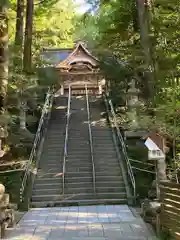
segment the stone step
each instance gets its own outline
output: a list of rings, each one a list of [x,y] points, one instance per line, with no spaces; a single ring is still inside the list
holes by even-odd
[[[60,170],[55,173],[53,173],[45,172],[47,173],[39,172],[38,173],[37,179],[46,178],[54,178],[52,179],[57,178],[58,178],[58,174],[59,175],[61,176],[62,172]]]
[[[55,156],[52,155],[47,153],[42,159],[41,157],[42,161],[40,164],[41,165],[45,166],[43,165],[48,164],[55,164],[59,165],[58,164],[62,165],[63,163],[64,158],[63,158],[62,154],[59,154],[58,156],[58,154]]]
[[[108,144],[104,145],[104,144],[101,145],[97,143],[97,145],[94,141],[93,144],[93,149],[96,150],[100,150],[98,149],[103,150],[109,151],[108,150],[112,151],[113,150],[114,152],[115,149],[113,145],[112,144],[106,145]]]
[[[84,143],[80,143],[77,145],[78,144],[74,145],[73,146],[73,142],[71,145],[68,141],[68,147],[70,148],[71,146],[71,149],[75,149],[79,148],[77,149],[86,148],[89,146],[89,141],[88,141]]]
[[[50,189],[55,190],[59,189],[58,190],[62,189],[62,184],[63,186],[62,182],[62,178],[61,181],[53,183],[51,183],[51,181],[47,183],[43,183],[41,180],[40,183],[35,182],[33,189],[37,190],[41,189],[39,190],[44,189]]]
[[[35,180],[35,184],[52,184],[50,185],[54,184],[58,184],[62,182],[62,177],[57,177],[51,178],[53,177],[49,178],[51,177],[47,178],[49,177],[43,177],[39,178],[37,175],[37,178]]]
[[[44,146],[47,147],[51,145],[53,146],[57,146],[63,148],[64,148],[64,140],[62,140],[62,138],[57,139],[59,138],[55,139],[54,141],[50,139],[45,140]]]
[[[73,171],[69,172],[71,171],[68,172],[66,171],[65,175],[67,178],[74,177],[92,176],[92,171],[90,172],[73,172],[75,171],[71,172]],[[96,171],[95,173],[96,177],[105,176],[115,176],[113,177],[117,176],[121,176],[121,175],[120,171],[115,171],[115,170],[112,172],[98,172]]]
[[[71,178],[78,177],[76,178],[81,177],[92,177],[92,172],[71,172],[73,171],[69,172],[66,171],[65,176],[67,178]]]
[[[57,142],[52,142],[49,140],[46,141],[44,145],[47,149],[47,150],[51,150],[52,149],[53,150],[57,148],[62,149],[64,149],[64,142],[62,140],[61,138],[61,141],[63,142],[56,141]]]
[[[61,167],[53,168],[54,169],[49,168],[49,169],[46,167],[44,167],[40,169],[38,169],[38,175],[49,174],[47,173],[58,174],[60,172],[62,172],[62,165]]]
[[[59,157],[59,154],[63,154],[64,153],[64,149],[62,148],[57,148],[59,147],[55,148],[47,149],[48,148],[44,146],[43,148],[44,152],[43,151],[42,156],[44,154],[53,155],[51,156],[55,155],[54,156],[58,155]]]
[[[119,168],[119,163],[117,159],[117,158],[109,156],[104,156],[104,158],[101,156],[94,156],[94,161],[97,166],[105,164],[113,166],[118,166]]]
[[[68,184],[74,182],[74,183],[83,182],[83,183],[88,182],[92,182],[92,177],[93,179],[92,175],[90,176],[76,177],[68,177],[67,175],[67,178],[65,174],[65,182]]]
[[[60,170],[63,166],[63,161],[59,162],[60,161],[55,162],[51,162],[51,160],[47,161],[45,162],[47,163],[44,163],[44,162],[39,165],[42,166],[40,165],[44,166],[44,164],[46,164],[45,170],[47,167],[47,169],[51,169],[55,168],[55,170],[57,166]]]
[[[89,187],[76,188],[78,187],[73,188],[69,188],[69,187],[65,189],[65,194],[76,194],[80,193],[83,194],[81,193],[86,194],[86,193],[89,194],[89,193],[93,194],[93,184],[90,184],[92,185],[88,188]]]
[[[60,187],[55,189],[49,188],[45,188],[45,186],[42,187],[44,188],[39,189],[41,188],[34,188],[32,194],[33,196],[40,195],[61,195],[62,193],[62,186],[60,189]]]
[[[79,138],[71,137],[68,138],[68,143],[70,147],[72,143],[72,146],[75,142],[78,147],[78,144],[77,143],[81,144],[79,143],[83,144],[81,143],[86,144],[89,142],[89,135],[88,137],[84,137],[83,139],[83,137],[81,138],[77,137]]]
[[[106,176],[108,175],[104,175],[100,176],[96,176],[96,182],[100,181],[98,182],[102,181],[101,182],[108,180],[109,181],[122,181],[123,179],[121,175],[117,176],[110,175]]]
[[[113,193],[121,194],[125,194],[126,196],[125,188],[123,187],[117,187],[119,188],[115,187],[114,188],[112,187],[108,187],[104,188],[106,187],[98,188],[96,186],[96,192],[97,194],[110,193],[115,194]],[[92,186],[88,187],[84,187],[78,188],[80,187],[69,188],[65,189],[65,194],[80,193],[93,193],[93,183]]]
[[[49,180],[51,182],[58,183],[59,181],[63,181],[61,179],[63,178],[58,176],[56,178],[56,175],[52,173],[47,173],[43,175],[39,175],[39,173],[36,179],[36,183],[38,181],[45,181],[47,184]],[[65,179],[67,183],[76,182],[76,183],[79,182],[92,182],[92,176],[88,175],[89,176],[77,177],[73,177],[65,176]]]
[[[87,172],[92,171],[92,166],[84,167],[79,166],[71,168],[73,167],[71,166],[67,166],[66,168],[66,172],[69,172],[73,170],[75,172]]]
[[[42,169],[50,169],[54,168],[61,169],[63,166],[63,161],[62,160],[60,161],[56,160],[58,161],[53,161],[49,159],[46,159],[42,160],[43,161],[39,164],[39,168]]]
[[[75,183],[80,182],[92,182],[93,180],[93,174],[91,177],[90,175],[81,177],[81,176],[76,177],[72,177],[68,176],[65,175],[65,179],[66,183],[77,182]],[[122,176],[106,176],[102,175],[104,176],[96,176],[96,183],[101,182],[105,182],[107,179],[110,183],[111,181],[115,182],[113,181],[119,182],[123,181],[123,180]]]
[[[99,193],[126,193],[125,187],[123,186],[118,186],[114,187],[106,185],[107,186],[100,187],[96,187],[96,192]]]
[[[91,168],[92,167],[92,163],[90,160],[89,162],[77,160],[71,160],[70,162],[70,160],[66,162],[66,167],[72,169],[81,167],[85,168],[83,167],[87,167]],[[120,169],[118,163],[111,163],[106,164],[106,162],[105,160],[104,163],[99,164],[94,160],[95,165],[95,169],[99,169],[103,170],[108,168],[111,169],[117,168]],[[105,164],[107,165],[105,166],[104,166]]]
[[[64,153],[65,152],[60,149],[58,150],[59,149],[50,150],[52,151],[45,149],[44,148],[44,153],[42,155],[43,158],[46,158],[47,157],[50,161],[52,157],[54,160],[54,158],[57,159],[62,157],[63,159]]]
[[[127,198],[123,199],[99,199],[95,198],[90,200],[91,199],[86,200],[82,199],[77,201],[78,200],[73,200],[67,199],[63,201],[41,201],[31,202],[31,207],[36,208],[48,207],[52,207],[65,206],[77,206],[75,205],[82,206],[92,205],[109,204],[127,204]]]
[[[70,160],[66,162],[66,167],[69,168],[71,167],[72,170],[74,167],[80,167],[78,166],[85,167],[92,167],[92,163],[89,161],[90,162],[84,161],[75,161],[77,160],[70,161]]]
[[[64,196],[60,194],[46,195],[36,195],[32,196],[32,202],[47,201],[58,201],[73,200],[71,199],[76,200],[83,199],[90,200],[88,199],[93,199],[96,197],[91,193],[80,193],[76,194],[68,194],[64,195]]]
[[[96,194],[97,198],[104,199],[116,199],[114,198],[119,199],[126,199],[127,197],[126,192],[121,192],[123,193],[119,192],[120,193],[116,192],[105,192],[101,193],[102,192]]]
[[[92,128],[91,131],[92,129],[92,137],[95,138],[95,139],[100,137],[101,138],[109,139],[110,141],[110,138],[112,142],[112,132],[107,132],[109,133],[104,132],[98,133],[94,132]]]
[[[98,171],[96,170],[95,172],[96,176],[100,177],[101,176],[122,176],[121,172],[120,171],[120,170],[113,169],[113,171]]]
[[[103,150],[105,151],[101,150],[94,150],[93,153],[94,157],[98,157],[102,156],[102,157],[106,156],[107,158],[107,156],[112,157],[116,157],[117,155],[115,151],[109,151]]]
[[[124,187],[124,182],[122,181],[112,181],[108,182],[108,181],[101,182],[97,181],[96,184],[96,188],[101,188],[105,186],[110,187]],[[81,188],[85,186],[89,188],[91,188],[93,183],[92,184],[92,180],[91,182],[76,182],[78,183],[70,182],[68,184],[68,188]]]
[[[77,154],[81,155],[90,154],[90,144],[88,147],[84,148],[83,148],[80,150],[79,148],[75,149],[73,149],[69,147],[68,148],[68,155]]]
[[[52,194],[32,195],[32,202],[41,201],[50,201],[67,200],[79,200],[84,199],[82,200],[96,199],[94,198],[101,199],[123,199],[127,198],[126,193],[97,193],[96,195],[92,192],[93,193],[81,192],[77,192],[79,193],[64,194],[66,195],[58,194]]]

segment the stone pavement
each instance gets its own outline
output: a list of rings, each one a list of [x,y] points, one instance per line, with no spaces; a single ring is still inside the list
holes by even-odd
[[[127,205],[99,205],[95,206],[79,206],[52,208],[38,208],[30,209],[24,216],[17,225],[15,229],[11,229],[7,230],[7,235],[6,239],[13,240],[87,240],[153,240],[157,239],[151,230],[147,226],[140,217],[134,216],[132,212]]]

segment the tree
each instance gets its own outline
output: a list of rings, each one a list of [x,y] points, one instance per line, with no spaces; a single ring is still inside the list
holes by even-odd
[[[3,146],[0,141],[0,156],[1,157],[6,153],[2,150],[2,145],[3,147],[4,149],[5,140],[7,137],[7,122],[5,110],[6,106],[7,89],[8,79],[8,22],[7,11],[6,2],[4,1],[0,3],[0,138],[2,142]]]
[[[4,112],[6,97],[7,88],[8,78],[8,24],[7,9],[5,3],[0,3],[0,112],[2,113]]]
[[[30,73],[32,70],[32,38],[33,24],[33,20],[34,4],[34,0],[27,0],[26,11],[26,22],[25,31],[24,46],[23,63],[23,68],[25,72]]]
[[[149,97],[152,99],[153,98],[155,93],[154,88],[155,86],[153,72],[154,72],[153,65],[152,55],[152,51],[149,34],[150,27],[149,24],[149,16],[150,2],[152,1],[144,0],[136,0],[136,3],[139,26],[140,32],[140,39],[143,55],[144,53],[145,70],[144,70],[146,74],[145,76],[146,78],[146,83],[149,94]]]
[[[16,60],[14,62],[17,67],[18,64],[18,71],[20,67],[22,72],[22,63],[23,55],[22,57],[23,51],[23,44],[24,26],[24,0],[17,0],[16,13],[16,23],[15,40],[15,53],[16,55],[14,59]]]

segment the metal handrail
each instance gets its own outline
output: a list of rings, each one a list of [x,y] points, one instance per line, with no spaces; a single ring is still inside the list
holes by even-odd
[[[67,154],[68,142],[68,135],[69,125],[70,115],[71,99],[71,86],[69,86],[68,102],[67,116],[66,125],[65,139],[64,144],[64,152],[63,165],[63,169],[62,184],[62,190],[64,196],[65,183],[65,179],[66,165]]]
[[[89,137],[90,145],[91,159],[92,163],[93,179],[93,186],[94,194],[96,194],[96,183],[95,168],[94,160],[93,145],[92,137],[91,122],[90,114],[89,101],[88,92],[87,85],[85,85],[86,99],[87,109],[88,121]]]
[[[111,100],[108,101],[110,107],[111,113],[113,117],[114,126],[115,126],[117,132],[117,136],[121,144],[124,157],[126,161],[127,169],[128,173],[131,183],[131,184],[133,188],[133,194],[135,198],[136,196],[136,184],[135,179],[132,168],[131,164],[128,157],[125,144],[122,136],[118,126],[116,116],[113,105]]]
[[[44,125],[46,115],[50,113],[52,107],[53,99],[53,94],[49,89],[47,93],[44,105],[42,110],[41,117],[39,121],[38,129],[37,130],[34,141],[33,146],[31,151],[30,156],[24,169],[25,172],[24,173],[20,190],[20,200],[22,203],[23,197],[24,192],[28,177],[29,171],[30,173],[30,168],[32,164],[33,160],[36,155],[36,152],[38,148],[39,144],[41,140],[41,131],[43,127],[43,123]]]
[[[106,93],[104,93],[105,101],[107,110],[109,113],[109,108],[110,106],[110,111],[113,118],[114,125],[116,129],[117,136],[122,148],[123,153],[126,163],[127,167],[127,171],[130,179],[133,190],[133,196],[136,197],[136,187],[135,178],[133,172],[132,167],[127,154],[126,147],[124,143],[124,141],[119,129],[117,122],[116,116],[113,105],[111,100],[108,101]]]

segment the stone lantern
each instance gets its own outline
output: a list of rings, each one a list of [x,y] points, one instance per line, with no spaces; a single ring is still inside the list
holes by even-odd
[[[128,115],[130,120],[131,128],[132,130],[136,130],[138,127],[138,123],[137,108],[139,105],[139,99],[138,97],[139,91],[136,87],[135,84],[135,82],[136,84],[135,79],[132,79],[131,83],[129,84],[129,88],[127,92],[127,101],[128,111]]]

